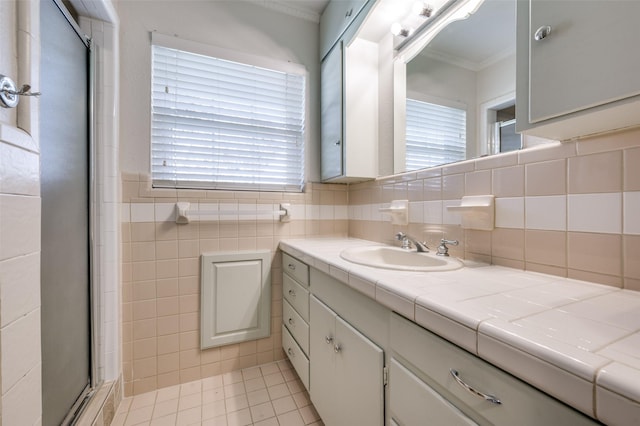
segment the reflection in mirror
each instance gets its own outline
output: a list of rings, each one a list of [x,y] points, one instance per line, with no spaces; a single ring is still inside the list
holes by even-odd
[[[396,146],[395,155],[405,155],[395,160],[395,173],[410,171],[477,157],[520,149],[523,144],[521,136],[515,132],[515,0],[485,0],[469,18],[452,22],[437,33],[419,53],[414,55],[405,65],[406,99],[400,109],[396,106],[396,113],[404,110],[406,131],[400,138],[396,133],[396,144],[403,144],[403,148]],[[399,60],[404,60],[400,54]]]

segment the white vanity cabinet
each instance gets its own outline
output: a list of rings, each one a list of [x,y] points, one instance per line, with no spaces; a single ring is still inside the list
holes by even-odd
[[[283,309],[282,342],[284,350],[305,387],[309,390],[309,290],[309,269],[307,265],[283,252],[282,258],[283,278]]]
[[[283,273],[283,348],[305,387],[309,390],[310,398],[326,425],[350,425],[383,426],[385,403],[385,354],[384,347],[388,345],[390,311],[371,299],[346,286],[331,276],[307,265],[284,252],[282,261]]]
[[[311,329],[310,336],[310,348],[312,362],[310,368],[311,400],[326,425],[365,425],[369,426],[384,425],[384,385],[383,381],[384,361],[384,351],[315,297],[311,295],[310,306]]]
[[[321,66],[321,180],[332,182],[356,182],[377,177],[378,157],[378,68],[379,55],[377,44],[354,36],[356,32],[374,1],[369,2],[355,1],[344,2],[336,1],[330,2],[321,20],[321,27],[330,8],[337,3],[341,6],[351,5],[349,10],[358,11],[358,16],[349,21],[348,27],[323,58]]]
[[[397,423],[404,426],[425,425],[425,419],[429,419],[429,424],[446,426],[453,425],[549,425],[595,425],[597,422],[473,355],[398,315],[392,314],[390,334],[392,357],[389,379],[390,407],[390,417]]]
[[[425,419],[429,419],[429,424],[435,425],[458,426],[470,426],[478,425],[442,396],[394,358],[391,358],[390,373],[392,380],[392,386],[390,394],[390,416],[392,424],[405,425],[421,425],[425,423]]]
[[[629,1],[517,0],[517,130],[534,135],[562,140],[640,124],[640,116],[637,112],[640,105],[640,57],[637,52],[640,39],[640,27],[637,23],[637,18],[640,14],[640,1]]]

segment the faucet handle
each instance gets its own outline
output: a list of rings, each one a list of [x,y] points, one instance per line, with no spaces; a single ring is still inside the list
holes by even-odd
[[[407,250],[411,248],[411,243],[408,237],[405,233],[401,232],[399,232],[394,236],[397,240],[402,242],[401,248],[406,249],[408,249]]]
[[[437,253],[435,254],[442,256],[449,256],[447,244],[451,245],[456,246],[460,243],[458,240],[453,240],[441,239],[440,244],[437,249]]]

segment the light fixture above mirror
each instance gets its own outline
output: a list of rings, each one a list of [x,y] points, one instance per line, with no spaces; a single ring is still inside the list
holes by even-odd
[[[399,49],[409,41],[416,34],[422,31],[423,28],[427,26],[430,21],[436,18],[456,1],[454,0],[432,0],[429,2],[420,0],[409,2],[397,2],[396,7],[401,10],[398,13],[399,18],[391,25],[390,30],[395,37],[394,44],[394,48]]]

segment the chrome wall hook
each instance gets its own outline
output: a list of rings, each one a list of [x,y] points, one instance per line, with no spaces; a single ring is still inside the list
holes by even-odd
[[[40,96],[41,92],[30,92],[31,86],[25,83],[18,91],[18,89],[14,81],[8,77],[0,74],[0,97],[1,105],[6,108],[13,108],[17,106],[19,102],[20,96]]]

